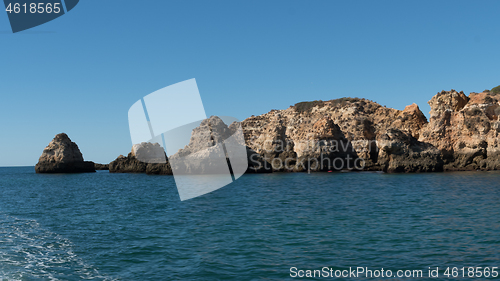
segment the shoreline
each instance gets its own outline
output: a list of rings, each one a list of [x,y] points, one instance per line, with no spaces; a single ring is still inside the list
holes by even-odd
[[[335,174],[342,173],[372,173],[381,174],[400,175],[423,174],[444,174],[453,173],[476,172],[500,172],[499,168],[494,170],[452,170],[429,172],[425,172],[403,173],[393,173],[376,170],[351,170],[353,171],[346,170],[334,171],[330,172],[326,171],[311,171],[310,173],[306,172],[282,172],[260,173],[246,173],[243,175],[266,174],[324,174],[331,173]],[[148,174],[139,172],[133,173],[114,172],[110,172],[107,170],[98,170],[95,172],[107,172],[111,174],[144,174],[150,176],[174,176],[172,175],[168,175]],[[0,169],[27,168],[33,168],[34,170],[34,165],[31,166],[0,166]],[[80,173],[44,173],[47,174],[82,174]]]
[[[126,156],[121,155],[108,164],[100,164],[84,160],[78,146],[64,133],[58,134],[44,150],[35,169],[40,173],[90,172],[109,169],[110,173],[139,173],[168,175],[174,173],[208,174],[216,160],[218,151],[218,144],[237,134],[246,150],[248,173],[328,172],[349,169],[363,171],[381,171],[389,173],[410,173],[500,170],[500,87],[478,93],[465,94],[454,90],[439,92],[428,102],[431,108],[429,121],[415,104],[408,105],[403,111],[385,107],[371,100],[356,98],[343,98],[326,101],[301,102],[282,110],[272,110],[267,113],[227,124],[220,118],[215,116],[202,120],[198,127],[192,129],[190,141],[170,157],[172,167],[162,146],[155,142],[144,142],[132,145],[132,151]],[[230,155],[223,151],[229,165]],[[245,161],[243,149],[240,161]]]

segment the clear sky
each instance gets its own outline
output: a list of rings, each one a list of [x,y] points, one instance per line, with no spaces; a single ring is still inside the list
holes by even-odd
[[[332,0],[302,1],[240,1],[226,0],[175,1],[161,0],[138,1],[124,0],[82,0],[72,11],[60,18],[24,32],[12,34],[6,12],[0,11],[0,119],[0,166],[35,165],[44,148],[57,133],[66,132],[79,146],[86,160],[107,163],[130,151],[131,145],[127,116],[128,108],[143,96],[166,86],[192,78],[196,78],[207,115],[227,115],[242,119],[267,112],[272,109],[284,109],[300,101],[333,99],[347,96],[367,98],[400,110],[415,101],[426,115],[430,109],[427,102],[437,91],[455,89],[467,93],[490,89],[500,84],[500,23],[499,19],[500,1],[336,1]]]

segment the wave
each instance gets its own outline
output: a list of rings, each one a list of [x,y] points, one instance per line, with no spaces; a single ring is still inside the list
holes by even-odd
[[[88,280],[119,280],[102,275],[92,266],[86,263],[74,253],[74,246],[70,240],[41,227],[35,220],[21,219],[0,213],[0,280],[79,280],[83,279]]]

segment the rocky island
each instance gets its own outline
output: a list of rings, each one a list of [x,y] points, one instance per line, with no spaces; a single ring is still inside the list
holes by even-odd
[[[46,148],[43,151],[35,168],[36,173],[78,173],[95,172],[94,162],[89,161],[84,161],[83,156],[76,143],[72,142],[66,133],[61,133],[56,135]]]
[[[172,175],[172,170],[166,158],[165,150],[157,144],[142,142],[144,143],[136,144],[132,147],[132,151],[126,156],[121,155],[109,164],[109,173],[141,173],[161,175]]]

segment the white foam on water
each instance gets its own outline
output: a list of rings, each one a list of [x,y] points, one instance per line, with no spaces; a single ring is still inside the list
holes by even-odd
[[[117,279],[101,275],[94,267],[86,263],[73,252],[73,245],[71,241],[42,227],[34,220],[21,219],[10,216],[4,214],[0,214],[0,281],[9,280],[111,280],[119,280]]]

